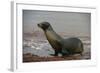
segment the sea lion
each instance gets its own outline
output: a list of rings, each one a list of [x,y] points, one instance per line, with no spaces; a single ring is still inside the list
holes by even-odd
[[[69,55],[78,54],[82,55],[83,49],[83,44],[81,40],[75,37],[70,38],[66,39],[63,38],[55,32],[49,22],[42,22],[38,24],[37,24],[39,28],[40,26],[41,30],[42,28],[45,34],[47,39],[54,50],[55,52],[54,56],[58,56],[59,53],[63,55],[61,56]]]

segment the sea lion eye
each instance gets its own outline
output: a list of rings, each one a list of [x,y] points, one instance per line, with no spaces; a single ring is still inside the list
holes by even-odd
[[[43,26],[48,27],[50,25],[46,24],[43,24]]]

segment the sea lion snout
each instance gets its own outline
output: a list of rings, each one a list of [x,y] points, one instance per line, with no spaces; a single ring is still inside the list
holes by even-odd
[[[43,24],[39,23],[38,25],[37,23],[37,26],[43,29],[44,28]]]
[[[42,25],[38,24],[37,23],[38,27],[42,27],[40,26]]]

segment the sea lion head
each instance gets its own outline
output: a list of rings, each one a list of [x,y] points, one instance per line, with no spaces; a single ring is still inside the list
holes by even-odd
[[[50,23],[48,22],[42,22],[36,25],[39,25],[37,26],[43,29],[44,30],[48,29],[50,27]]]

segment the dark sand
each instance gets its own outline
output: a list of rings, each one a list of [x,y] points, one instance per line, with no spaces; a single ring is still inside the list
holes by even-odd
[[[61,56],[45,57],[40,57],[36,55],[32,55],[31,53],[26,53],[28,54],[23,54],[23,62],[41,62],[45,61],[43,62],[48,61],[63,61],[67,60],[65,61],[70,60],[82,60],[86,59],[86,60],[90,59],[90,53],[86,53],[83,55],[82,56],[78,54],[76,55],[64,56],[65,57]]]

